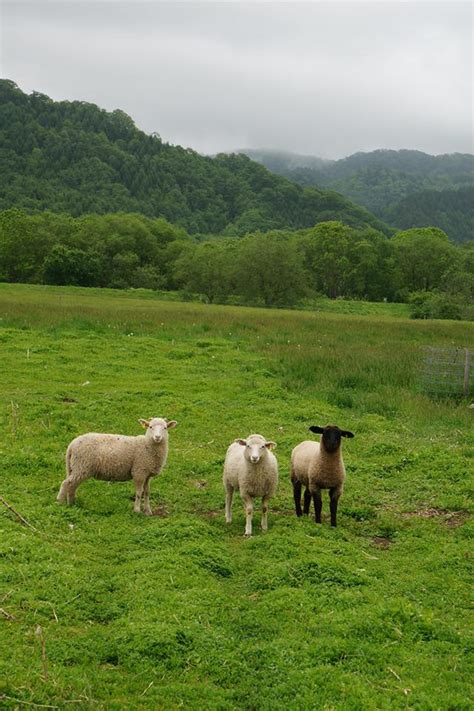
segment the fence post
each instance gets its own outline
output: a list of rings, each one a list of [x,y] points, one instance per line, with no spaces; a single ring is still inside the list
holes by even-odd
[[[464,395],[468,395],[469,393],[470,371],[472,358],[470,350],[466,348],[465,351],[464,370],[464,374],[463,389]]]

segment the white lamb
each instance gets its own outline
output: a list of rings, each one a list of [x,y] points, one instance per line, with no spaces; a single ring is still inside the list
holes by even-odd
[[[144,501],[144,512],[147,516],[152,514],[149,497],[150,489],[150,479],[159,474],[165,465],[168,452],[168,431],[177,425],[176,421],[168,421],[162,418],[139,419],[140,424],[146,429],[146,435],[130,436],[114,434],[88,433],[77,437],[69,444],[66,454],[66,463],[67,477],[62,483],[57,498],[58,502],[74,503],[76,489],[84,481],[89,478],[111,481],[123,481],[133,479],[136,493],[133,512],[140,513],[142,496]]]
[[[275,493],[278,482],[278,466],[277,459],[270,450],[276,447],[275,442],[266,440],[262,435],[254,434],[245,439],[237,439],[228,448],[224,464],[223,481],[226,492],[226,503],[225,514],[227,524],[232,522],[232,503],[234,491],[239,490],[246,512],[245,536],[252,536],[253,498],[262,497],[262,514],[261,525],[263,532],[268,530],[268,501]]]

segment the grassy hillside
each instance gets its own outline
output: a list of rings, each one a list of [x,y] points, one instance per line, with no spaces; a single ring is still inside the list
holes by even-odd
[[[55,102],[41,93],[24,94],[11,80],[0,80],[0,157],[3,163],[0,178],[0,210],[18,206],[33,211],[51,210],[77,216],[89,213],[138,212],[151,217],[162,217],[192,233],[240,235],[255,230],[310,227],[317,222],[336,219],[354,226],[370,226],[390,234],[390,229],[380,220],[336,193],[312,188],[303,188],[269,172],[262,166],[243,156],[220,155],[215,158],[204,157],[189,149],[165,144],[157,134],[148,135],[136,128],[132,119],[121,110],[108,112],[86,102]]]
[[[0,407],[2,482],[0,508],[0,613],[0,681],[0,705],[8,709],[27,707],[133,709],[469,709],[468,598],[472,529],[469,493],[472,482],[472,413],[463,402],[432,400],[420,392],[418,372],[425,345],[472,346],[472,326],[462,322],[412,322],[379,305],[376,315],[276,311],[166,302],[125,293],[81,289],[0,285]],[[163,414],[180,422],[172,433],[168,467],[152,485],[153,518],[132,514],[131,485],[89,481],[78,489],[76,508],[59,507],[54,500],[63,475],[63,457],[68,442],[79,433],[92,430],[139,433],[137,418]],[[330,529],[326,499],[323,526],[294,517],[288,473],[291,447],[308,436],[307,426],[333,421],[357,435],[343,446],[349,480],[340,503],[339,528]],[[232,526],[224,525],[221,473],[226,447],[234,438],[256,430],[277,441],[281,480],[277,497],[271,503],[268,534],[261,534],[257,511],[254,537],[243,539],[244,516],[237,496]]]

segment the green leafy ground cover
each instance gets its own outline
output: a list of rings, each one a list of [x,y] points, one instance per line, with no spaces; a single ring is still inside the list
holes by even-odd
[[[26,526],[2,504],[0,509],[0,703],[4,708],[221,709],[470,709],[469,577],[471,560],[472,414],[465,402],[435,401],[420,392],[417,375],[424,345],[472,346],[472,325],[461,322],[413,322],[393,315],[381,305],[378,315],[263,310],[158,301],[120,293],[10,285],[0,288],[1,495],[30,525]],[[168,467],[152,484],[153,518],[132,514],[131,485],[89,481],[78,489],[78,506],[60,507],[54,501],[64,473],[63,457],[68,442],[77,434],[91,430],[139,433],[137,418],[163,414],[180,422],[172,433]],[[357,434],[344,446],[348,478],[336,530],[329,528],[327,501],[323,526],[294,517],[288,472],[291,447],[308,436],[307,425],[332,421]],[[233,525],[224,523],[221,470],[227,444],[253,430],[277,441],[281,478],[278,496],[272,501],[267,535],[260,533],[258,511],[253,538],[243,539],[244,514],[236,499]]]

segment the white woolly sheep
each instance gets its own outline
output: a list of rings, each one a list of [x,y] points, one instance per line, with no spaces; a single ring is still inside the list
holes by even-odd
[[[268,501],[275,493],[278,482],[278,468],[277,459],[270,450],[277,446],[273,441],[267,441],[262,435],[254,434],[245,439],[237,439],[228,447],[224,465],[223,482],[226,493],[226,501],[225,514],[227,524],[232,522],[232,503],[234,491],[239,490],[246,512],[245,536],[252,536],[253,498],[262,497],[262,514],[261,525],[263,532],[268,530]]]
[[[343,491],[345,476],[345,468],[342,456],[341,442],[343,437],[354,438],[353,432],[342,430],[333,424],[325,427],[311,426],[309,430],[322,435],[320,442],[304,441],[294,448],[291,457],[291,479],[293,486],[296,515],[301,517],[301,489],[305,485],[303,513],[308,514],[311,500],[313,496],[315,511],[315,519],[317,523],[321,523],[322,498],[321,489],[329,489],[330,503],[331,525],[335,527],[337,514],[338,501]]]
[[[77,486],[90,477],[108,481],[123,481],[133,479],[135,486],[135,494],[134,512],[140,513],[142,496],[144,501],[144,512],[147,516],[152,514],[149,497],[150,489],[150,479],[159,474],[165,465],[168,452],[168,431],[177,425],[176,421],[168,421],[162,418],[139,419],[140,424],[146,429],[146,435],[130,436],[112,434],[88,433],[77,437],[69,444],[66,454],[66,465],[67,477],[62,483],[56,501],[74,504]]]

